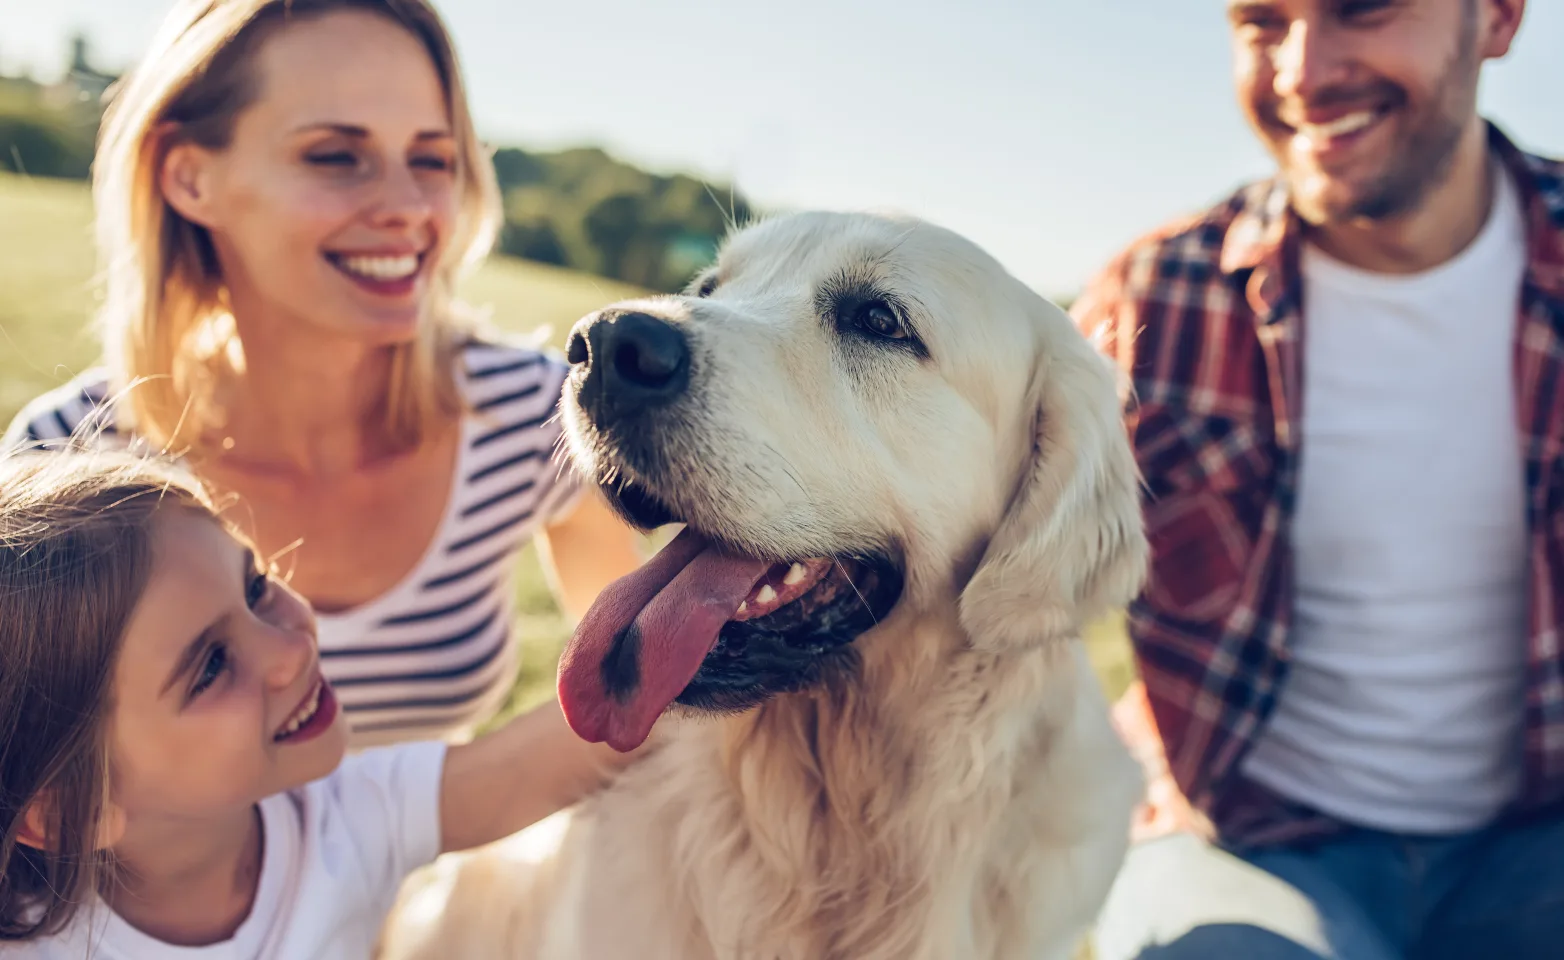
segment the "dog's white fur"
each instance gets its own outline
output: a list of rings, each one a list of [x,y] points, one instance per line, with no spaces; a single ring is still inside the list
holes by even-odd
[[[1058,310],[961,237],[923,222],[865,215],[801,214],[764,222],[738,233],[720,257],[712,297],[657,298],[632,305],[685,326],[694,349],[686,425],[665,441],[669,479],[638,476],[695,526],[770,556],[817,556],[874,546],[894,548],[905,562],[906,592],[890,617],[856,641],[862,669],[733,717],[667,715],[658,725],[663,744],[597,798],[497,846],[443,860],[390,924],[386,957],[852,960],[1067,957],[1100,905],[1123,856],[1141,777],[1116,736],[1078,638],[1083,623],[1130,599],[1146,564],[1134,462],[1121,424],[1114,372]],[[833,312],[831,291],[882,289],[902,304],[928,356],[843,331]],[[577,411],[566,405],[574,453],[589,473],[601,455]]]

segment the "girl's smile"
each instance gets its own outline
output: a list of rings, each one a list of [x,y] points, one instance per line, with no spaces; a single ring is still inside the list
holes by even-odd
[[[298,743],[311,740],[330,729],[338,714],[338,703],[330,687],[318,673],[310,690],[305,699],[273,737],[274,742]]]

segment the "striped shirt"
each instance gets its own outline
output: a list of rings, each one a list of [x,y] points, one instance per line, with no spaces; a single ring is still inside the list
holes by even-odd
[[[462,351],[460,383],[470,411],[463,419],[452,492],[439,527],[422,556],[402,580],[377,598],[345,612],[317,615],[322,666],[346,712],[356,748],[412,739],[461,737],[503,704],[518,667],[513,631],[513,568],[517,552],[541,526],[557,520],[574,506],[580,487],[553,457],[562,430],[556,415],[566,366],[533,350],[490,342],[473,342]],[[124,445],[125,437],[115,426],[113,404],[104,404],[109,379],[96,369],[36,399],[20,413],[5,436],[4,448],[27,443],[56,446],[80,428],[96,430],[105,446]]]

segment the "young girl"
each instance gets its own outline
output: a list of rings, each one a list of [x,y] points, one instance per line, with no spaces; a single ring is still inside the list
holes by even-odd
[[[567,736],[557,704],[543,707],[468,745],[423,742],[376,748],[344,759],[346,733],[337,699],[322,677],[312,611],[220,517],[203,490],[180,471],[126,455],[102,453],[0,458],[0,825],[0,956],[110,960],[368,957],[404,876],[441,853],[496,841],[595,790],[626,758]]]

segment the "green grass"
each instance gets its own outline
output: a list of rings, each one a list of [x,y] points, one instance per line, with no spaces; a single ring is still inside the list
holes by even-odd
[[[87,325],[94,307],[90,196],[82,184],[0,174],[0,426],[7,422],[29,398],[68,379],[93,361],[97,352]],[[605,304],[641,292],[622,283],[525,261],[495,257],[471,279],[462,293],[471,303],[489,310],[492,321],[503,329],[520,333],[551,326],[550,341],[557,346],[576,318]],[[556,658],[569,629],[546,585],[534,550],[526,549],[517,573],[519,628],[523,643],[522,668],[506,713],[551,695]],[[1104,624],[1088,636],[1089,646],[1109,694],[1116,695],[1130,679],[1131,668],[1117,624]]]

